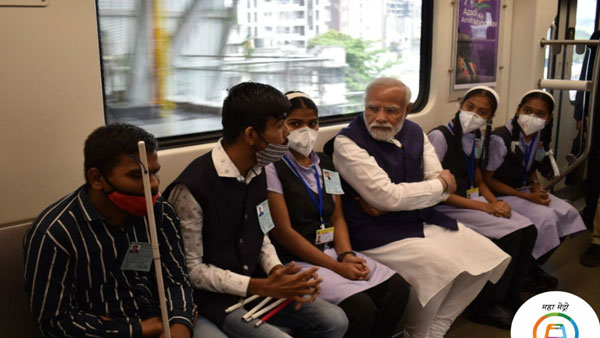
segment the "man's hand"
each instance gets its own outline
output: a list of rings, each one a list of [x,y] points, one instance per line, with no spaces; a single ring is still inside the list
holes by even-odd
[[[372,206],[359,196],[354,198],[357,201],[364,212],[371,216],[378,216],[382,215],[386,213],[386,211],[382,211]]]
[[[446,169],[442,170],[438,176],[438,178],[442,184],[444,188],[444,192],[450,193],[451,194],[455,192],[456,190],[456,181],[453,174],[449,171],[449,170]]]
[[[142,330],[142,337],[147,338],[155,338],[160,336],[163,332],[163,328],[162,321],[160,317],[154,317],[141,321],[140,323]]]
[[[487,208],[486,212],[495,216],[501,217],[508,218],[511,216],[511,208],[509,204],[503,201],[496,201],[491,203],[487,204]]]
[[[320,292],[319,284],[323,281],[316,273],[319,267],[313,267],[302,272],[298,272],[302,269],[293,262],[290,262],[281,268],[277,268],[272,269],[267,279],[261,279],[251,278],[248,288],[248,294],[257,294],[263,296],[267,296],[275,298],[285,298],[294,297],[297,303],[296,309],[300,307],[301,303],[313,302]]]

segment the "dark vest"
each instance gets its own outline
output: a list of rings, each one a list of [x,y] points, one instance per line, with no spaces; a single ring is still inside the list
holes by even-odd
[[[442,125],[432,130],[437,130],[441,131],[445,138],[447,146],[447,150],[442,162],[443,169],[448,169],[454,175],[457,185],[456,194],[466,198],[466,192],[471,186],[468,175],[465,158],[466,155],[462,146],[462,140],[457,140],[450,130],[444,125]],[[477,130],[475,138],[481,137],[481,132]],[[470,156],[474,156],[473,152]],[[470,157],[468,161],[472,161]]]
[[[320,228],[321,224],[318,210],[309,195],[312,194],[318,202],[318,197],[316,193],[307,190],[301,181],[282,159],[274,164],[283,189],[286,204],[292,228],[305,238],[311,245],[315,243],[316,235],[316,231]],[[330,227],[332,223],[330,219],[335,207],[332,195],[326,193],[324,185],[322,190],[323,198],[323,217],[326,227]],[[284,263],[294,260],[303,260],[289,252],[272,237],[272,242],[276,249],[280,260]],[[317,153],[320,159],[320,168],[335,171],[332,161],[328,156],[322,153]],[[320,250],[324,250],[324,244],[316,245]],[[323,180],[323,176],[322,169],[319,173],[321,183]]]
[[[203,263],[208,264],[240,274],[250,276],[255,274],[264,237],[258,221],[256,206],[266,200],[266,178],[264,171],[252,180],[247,186],[245,182],[238,182],[236,178],[219,177],[212,160],[212,151],[193,161],[167,189],[164,194],[168,196],[175,184],[184,184],[189,190],[199,204],[203,211]],[[224,310],[238,301],[238,296],[218,293],[195,289],[194,297],[199,313],[222,327],[225,314]]]
[[[352,247],[357,250],[365,250],[381,246],[402,239],[412,237],[424,237],[423,228],[423,223],[435,224],[453,230],[458,230],[456,221],[440,213],[431,207],[417,210],[389,212],[375,217],[366,214],[354,198],[358,195],[354,189],[344,181],[342,181],[344,192],[343,199],[343,211],[348,226]],[[338,133],[349,138],[361,148],[367,150],[370,155],[374,157],[379,166],[387,173],[392,183],[396,184],[406,182],[421,182],[424,178],[423,157],[424,135],[421,128],[413,122],[405,120],[403,128],[395,137],[402,145],[402,149],[389,142],[375,140],[369,133],[365,125],[363,114],[359,114],[349,125]]]
[[[523,186],[526,182],[523,180],[525,168],[524,164],[525,155],[519,146],[516,146],[514,152],[511,151],[512,135],[510,130],[505,125],[494,130],[493,134],[501,137],[507,149],[507,154],[503,163],[494,173],[493,177],[505,184],[517,189]],[[537,169],[538,162],[534,161],[531,167],[527,173],[527,179],[531,173]],[[531,156],[535,156],[536,147],[532,152]]]

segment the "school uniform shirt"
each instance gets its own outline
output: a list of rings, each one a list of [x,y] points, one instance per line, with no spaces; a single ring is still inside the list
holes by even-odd
[[[324,267],[319,267],[318,274],[323,280],[320,285],[321,289],[320,297],[334,304],[338,304],[348,297],[376,286],[388,280],[395,272],[386,266],[364,255],[357,253],[357,256],[365,259],[370,270],[369,280],[365,281],[356,281],[348,279],[331,270]],[[320,163],[320,158],[314,151],[310,153],[311,163],[307,168],[296,161],[296,159],[292,153],[288,151],[285,155],[290,161],[294,167],[304,180],[315,195],[318,193],[317,183],[321,186],[321,194],[327,194],[323,181],[323,176]],[[284,195],[289,209],[291,204],[301,207],[300,205],[311,205],[315,210],[316,208],[308,196],[304,194],[285,195],[283,185],[289,182],[282,182],[275,164],[271,163],[265,169],[267,176],[268,191],[275,192]],[[335,260],[337,259],[337,251],[332,247],[325,246],[322,250],[325,254]],[[313,264],[297,259],[295,263],[305,269],[313,267]],[[290,217],[291,224],[295,230],[303,225],[296,223],[294,219]],[[325,224],[330,227],[330,214],[324,214]],[[314,172],[314,167],[320,174],[318,183]],[[298,177],[293,174],[296,181],[292,183],[302,185]],[[308,232],[314,233],[318,229],[318,225]],[[282,160],[286,167],[285,168],[291,170],[288,163]],[[329,166],[332,166],[331,160],[329,160]],[[320,222],[318,219],[315,224]],[[333,245],[333,241],[329,244]]]
[[[489,158],[486,170],[491,171],[496,171],[504,162],[508,154],[508,150],[502,138],[498,135],[492,134],[490,138],[489,153]],[[519,139],[518,146],[524,154],[527,146],[534,150],[525,164],[526,160],[524,157],[523,164],[528,172],[532,166],[536,157],[536,151],[538,148],[539,138],[541,132],[537,132],[528,143],[522,133],[519,134]],[[512,118],[505,126],[511,134],[512,132]]]
[[[25,277],[25,287],[30,296],[30,306],[44,336],[63,337],[142,337],[140,321],[160,315],[158,296],[153,263],[148,271],[123,270],[123,263],[133,242],[150,243],[149,227],[146,217],[129,217],[124,225],[115,225],[103,217],[94,207],[86,192],[86,185],[50,206],[35,220],[24,239]],[[170,325],[177,323],[185,325],[191,330],[194,313],[194,303],[185,265],[178,220],[174,210],[163,198],[158,198],[154,208]],[[99,316],[109,317],[113,320],[102,320]]]
[[[494,216],[482,211],[464,208],[459,208],[445,204],[440,204],[434,208],[439,211],[459,221],[468,227],[489,238],[498,239],[503,237],[513,232],[526,227],[532,224],[531,220],[514,211],[509,218],[499,217]],[[434,129],[427,135],[441,163],[446,156],[457,156],[454,154],[448,154],[448,146],[446,138],[441,130]],[[475,131],[468,133],[463,133],[461,140],[462,152],[468,157],[470,157],[473,149],[473,142],[475,139]],[[484,196],[480,195],[473,199],[481,202],[488,203]],[[440,127],[445,128],[454,136],[453,130],[446,125]],[[452,172],[453,175],[459,175],[455,172]],[[453,126],[453,122],[449,123]]]
[[[220,293],[246,297],[250,277],[217,267],[203,262],[203,210],[186,186],[182,184],[174,185],[169,197],[170,203],[174,205],[180,219],[182,235],[185,248],[185,255],[191,283],[194,288]],[[213,150],[211,155],[216,170],[219,177],[225,177],[234,178],[241,182],[249,183],[262,172],[262,168],[257,166],[248,171],[246,178],[242,176],[223,148],[220,140]],[[265,234],[258,263],[267,274],[274,266],[281,264],[276,252],[267,235]]]
[[[560,244],[560,238],[570,234],[585,230],[586,228],[577,210],[567,202],[549,193],[548,194],[552,202],[547,206],[537,204],[515,196],[502,196],[501,199],[510,205],[513,211],[518,213],[528,218],[537,228],[538,234],[534,249],[532,254],[534,258],[538,258],[556,247]],[[489,171],[495,171],[502,166],[507,157],[509,150],[500,136],[496,135],[491,135],[490,139],[488,164],[486,168]],[[518,146],[524,154],[527,145],[535,150],[538,149],[540,131],[527,143],[522,133],[520,132]],[[533,152],[526,164],[523,159],[523,164],[527,171],[531,168],[535,159],[535,152]],[[512,120],[511,119],[505,127],[512,133]],[[502,182],[502,177],[493,176]],[[529,187],[520,188],[529,191]]]
[[[433,224],[425,223],[423,227],[423,237],[409,237],[362,251],[366,255],[373,258],[395,270],[414,288],[420,304],[424,306],[443,289],[465,271],[472,276],[487,276],[488,280],[494,283],[499,280],[511,258],[486,238],[458,223],[455,230]],[[369,149],[362,148],[349,137],[339,133],[334,140],[333,161],[343,180],[350,186],[368,203],[378,209],[385,211],[416,210],[433,206],[446,199],[449,195],[443,191],[442,183],[437,178],[442,169],[434,149],[427,137],[418,126],[409,120],[405,120],[403,130],[408,125],[423,135],[421,163],[413,164],[421,167],[423,171],[423,181],[393,183],[389,175],[370,154]],[[360,114],[347,128],[363,128],[364,122]],[[397,147],[402,148],[403,144],[395,137],[387,141]],[[404,156],[404,161],[414,161],[419,160]],[[344,205],[345,215],[349,206]],[[397,166],[407,166],[403,162]]]

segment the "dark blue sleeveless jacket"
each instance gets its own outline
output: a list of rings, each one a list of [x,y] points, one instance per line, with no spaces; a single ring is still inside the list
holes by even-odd
[[[168,196],[175,184],[185,184],[203,210],[203,263],[213,265],[242,275],[251,276],[255,274],[264,237],[258,221],[256,206],[266,200],[266,176],[264,172],[252,179],[248,185],[244,182],[238,182],[236,178],[219,177],[212,160],[212,151],[193,161],[166,190],[164,195]],[[194,298],[200,314],[206,317],[221,327],[225,316],[224,310],[240,300],[238,296],[230,295],[195,289]]]
[[[463,197],[467,197],[466,191],[470,189],[471,183],[469,179],[465,158],[466,155],[462,145],[462,140],[457,140],[454,134],[448,129],[446,125],[442,125],[432,130],[439,130],[445,138],[447,146],[447,150],[445,155],[441,162],[444,169],[448,169],[454,176],[457,184],[457,188],[455,194]],[[476,132],[476,138],[481,138],[481,133],[478,129]],[[470,156],[468,160],[472,160]]]
[[[377,247],[399,240],[411,237],[424,237],[423,228],[423,223],[435,224],[453,230],[458,230],[456,221],[430,207],[417,210],[389,212],[375,217],[366,214],[354,198],[359,195],[348,183],[342,180],[343,189],[345,193],[343,197],[343,209],[345,218],[348,225],[352,247],[357,250],[365,250]],[[389,142],[375,140],[368,131],[362,114],[359,114],[346,128],[342,129],[338,135],[343,135],[349,138],[375,158],[376,162],[388,175],[391,181],[396,184],[406,182],[421,182],[424,178],[423,157],[424,135],[421,128],[413,122],[406,120],[401,130],[395,137],[402,145],[402,149]]]

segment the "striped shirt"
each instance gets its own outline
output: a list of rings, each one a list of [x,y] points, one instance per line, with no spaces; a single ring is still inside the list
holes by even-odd
[[[153,264],[149,272],[120,270],[131,242],[151,242],[146,217],[128,217],[126,225],[116,226],[101,216],[87,195],[85,185],[47,208],[34,222],[24,237],[25,287],[30,296],[30,306],[44,336],[57,337],[142,337],[140,321],[160,315]],[[194,312],[192,292],[187,273],[178,219],[172,207],[160,197],[154,207],[170,325],[180,323],[191,329]],[[100,316],[109,317],[113,320],[102,320]]]

